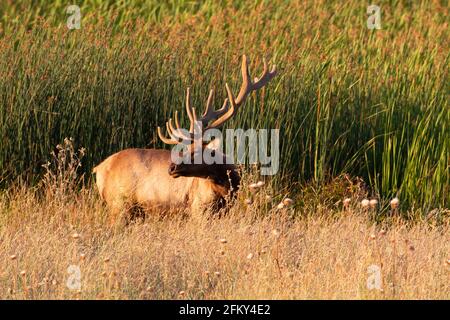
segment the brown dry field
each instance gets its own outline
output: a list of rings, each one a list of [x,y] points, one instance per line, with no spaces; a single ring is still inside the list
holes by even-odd
[[[320,205],[309,209],[310,214],[300,214],[295,207],[281,210],[271,209],[277,205],[265,198],[269,190],[256,195],[252,206],[245,205],[241,195],[237,203],[225,217],[217,218],[190,219],[177,216],[156,217],[151,216],[128,225],[110,225],[107,210],[92,186],[70,194],[49,193],[45,195],[27,187],[15,187],[3,192],[0,197],[0,298],[5,299],[304,299],[446,299],[450,298],[449,275],[449,229],[448,218],[438,223],[428,220],[410,222],[395,216],[375,225],[370,217],[373,212],[361,208],[358,201],[353,198],[351,208],[331,210]],[[372,265],[380,266],[381,290],[369,290],[366,283],[371,275],[368,269]],[[68,269],[70,265],[76,265],[80,271],[81,290],[70,290],[66,284],[73,276]]]

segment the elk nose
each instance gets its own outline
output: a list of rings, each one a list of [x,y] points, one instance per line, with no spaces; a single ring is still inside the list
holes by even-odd
[[[176,164],[172,163],[169,165],[168,173],[169,171],[169,174],[172,174],[176,169]]]

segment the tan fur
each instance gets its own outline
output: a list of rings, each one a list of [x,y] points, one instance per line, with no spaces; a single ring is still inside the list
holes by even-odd
[[[182,177],[174,178],[168,174],[168,169],[171,162],[170,151],[154,149],[127,149],[112,155],[92,170],[96,175],[96,182],[100,195],[112,210],[112,215],[115,216],[129,205],[137,205],[146,209],[152,209],[163,210],[177,208],[198,211],[228,193],[229,187],[227,183],[221,185],[210,179],[194,177]]]

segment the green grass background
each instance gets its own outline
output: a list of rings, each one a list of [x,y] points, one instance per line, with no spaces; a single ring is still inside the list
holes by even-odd
[[[191,87],[194,105],[202,110],[211,86],[216,88],[215,106],[220,107],[225,96],[225,81],[237,92],[241,81],[239,69],[241,55],[246,52],[251,62],[251,70],[255,76],[261,72],[262,56],[278,66],[279,74],[266,89],[252,96],[226,128],[279,128],[281,132],[281,172],[272,179],[279,184],[311,183],[319,186],[333,177],[346,173],[363,178],[371,187],[372,193],[386,199],[398,195],[404,204],[424,208],[449,207],[450,122],[448,64],[449,60],[448,9],[446,1],[380,1],[382,30],[368,30],[366,23],[368,16],[366,3],[359,1],[190,1],[73,1],[6,1],[0,2],[0,183],[5,186],[19,177],[35,177],[56,145],[69,136],[88,151],[83,169],[88,173],[93,166],[112,153],[128,147],[164,147],[157,137],[155,128],[183,106],[186,87]],[[82,17],[80,30],[68,30],[66,7],[70,4],[80,5]]]

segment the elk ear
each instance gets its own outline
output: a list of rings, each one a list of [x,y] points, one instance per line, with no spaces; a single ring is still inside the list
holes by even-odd
[[[216,151],[220,149],[221,145],[221,140],[219,138],[215,138],[215,139],[209,142],[206,146],[207,149],[214,150]]]

